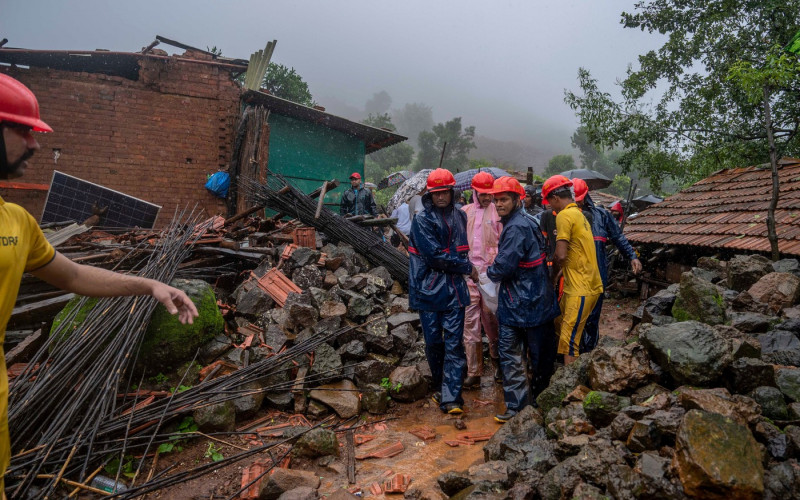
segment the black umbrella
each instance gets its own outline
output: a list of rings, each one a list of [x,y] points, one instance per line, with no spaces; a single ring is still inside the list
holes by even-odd
[[[378,182],[377,189],[380,190],[396,185],[401,184],[412,177],[414,173],[408,170],[404,170],[392,173],[387,176]]]
[[[563,172],[560,174],[570,179],[579,178],[584,180],[587,184],[590,190],[602,189],[611,185],[613,181],[601,173],[599,172],[587,169],[575,169]]]
[[[662,202],[663,198],[649,194],[642,196],[638,197],[631,200],[631,204],[638,210],[642,210],[651,205]]]

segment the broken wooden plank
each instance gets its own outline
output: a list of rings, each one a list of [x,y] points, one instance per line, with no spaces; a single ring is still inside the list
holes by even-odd
[[[347,468],[348,480],[349,484],[355,484],[355,475],[356,469],[355,464],[355,460],[354,429],[347,430],[346,439],[346,450]]]
[[[15,347],[5,354],[5,360],[7,367],[17,362],[29,361],[27,359],[34,354],[48,338],[46,335],[42,335],[42,330],[40,329],[31,333]]]
[[[23,305],[14,308],[8,323],[7,328],[12,329],[20,325],[40,325],[43,317],[53,316],[59,312],[74,296],[71,292],[57,297]]]

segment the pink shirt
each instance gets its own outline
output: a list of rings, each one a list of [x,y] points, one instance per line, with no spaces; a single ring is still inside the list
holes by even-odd
[[[485,209],[481,208],[477,200],[475,202],[467,205],[462,208],[467,214],[467,229],[468,243],[470,247],[469,258],[472,264],[477,268],[479,273],[486,272],[487,268],[493,263],[498,251],[498,244],[502,226],[499,216],[493,203]]]

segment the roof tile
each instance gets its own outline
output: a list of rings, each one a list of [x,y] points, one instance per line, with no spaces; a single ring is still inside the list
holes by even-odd
[[[750,166],[719,171],[668,198],[662,202],[649,207],[627,222],[625,233],[630,241],[641,243],[657,243],[671,245],[687,245],[766,252],[770,250],[767,234],[766,219],[772,190],[771,169],[759,166]],[[785,254],[800,255],[800,158],[782,158],[779,163],[780,196],[776,216],[776,220],[780,251]]]

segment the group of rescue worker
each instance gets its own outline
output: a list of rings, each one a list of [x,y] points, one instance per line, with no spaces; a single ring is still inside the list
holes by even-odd
[[[455,179],[452,173],[439,167],[427,176],[427,192],[421,197],[422,209],[412,220],[409,241],[409,305],[419,312],[435,392],[431,398],[447,414],[463,413],[463,389],[479,385],[484,366],[482,333],[486,334],[495,379],[503,385],[506,412],[495,416],[496,422],[505,423],[527,405],[535,403],[535,397],[547,386],[560,354],[566,365],[598,345],[601,306],[608,282],[606,245],[610,240],[630,261],[634,274],[641,272],[641,263],[610,212],[593,204],[584,180],[555,175],[545,181],[540,192],[530,186],[524,187],[513,177],[494,178],[489,172],[478,172],[471,181],[473,200],[459,209],[455,197]]]

